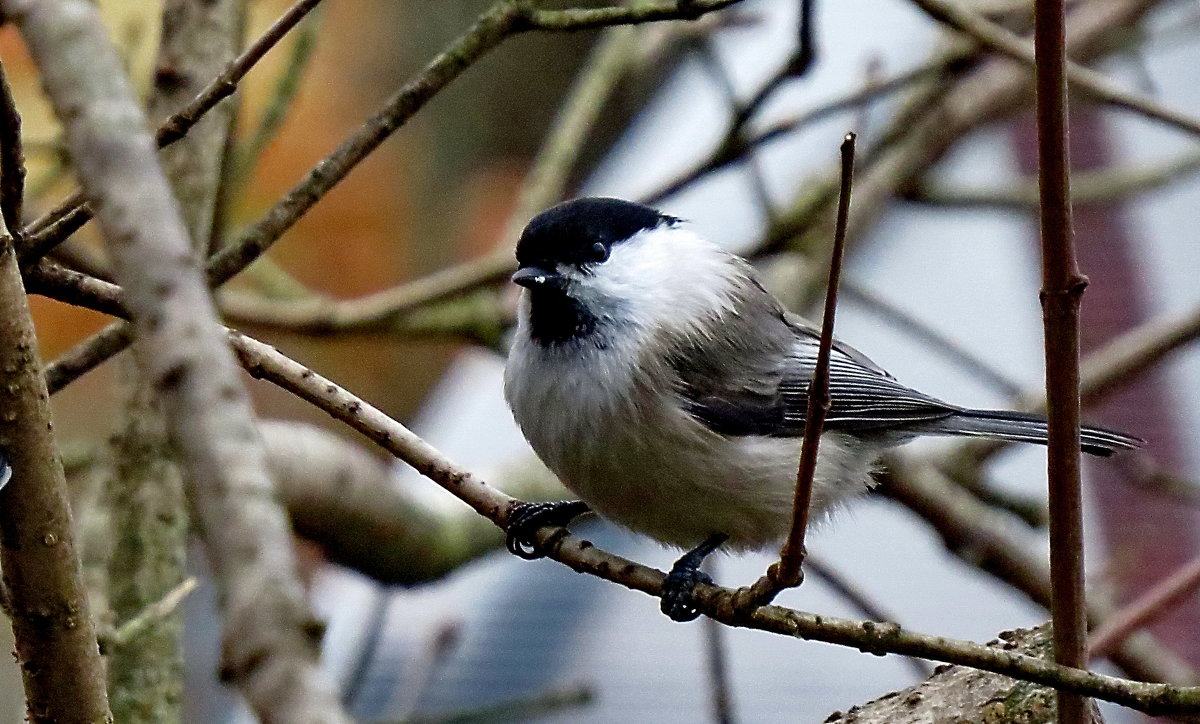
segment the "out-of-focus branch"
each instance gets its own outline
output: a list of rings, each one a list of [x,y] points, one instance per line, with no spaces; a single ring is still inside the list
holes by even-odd
[[[1028,66],[1032,66],[1035,61],[1033,46],[1014,33],[962,5],[944,0],[910,0],[932,17],[988,47]],[[1164,107],[1151,100],[1125,91],[1115,86],[1101,74],[1069,60],[1064,71],[1072,89],[1083,91],[1095,99],[1117,107],[1124,108],[1192,135],[1200,135],[1200,120]]]
[[[950,480],[932,463],[912,455],[896,453],[887,457],[881,491],[908,508],[934,528],[949,551],[967,563],[995,577],[1023,593],[1038,605],[1048,608],[1050,604],[1050,577],[1044,554],[1036,552],[1031,541],[1012,520],[979,500]],[[1147,634],[1129,639],[1108,657],[1130,675],[1140,679],[1192,685],[1200,683],[1200,675]],[[1101,604],[1093,593],[1089,603],[1089,619],[1093,625],[1102,625],[1111,613],[1111,608]]]
[[[260,425],[267,446],[269,463],[277,478],[281,499],[287,508],[297,533],[319,544],[332,561],[352,568],[386,584],[412,585],[438,579],[468,561],[502,547],[504,535],[493,523],[465,509],[446,510],[441,506],[430,506],[428,490],[414,491],[398,480],[393,466],[368,453],[363,447],[315,426],[285,421],[265,421]],[[561,485],[532,459],[505,477],[505,490],[525,500],[546,500],[562,496]]]
[[[591,129],[616,85],[636,61],[637,28],[617,27],[608,29],[598,42],[562,106],[533,165],[523,183],[518,198],[496,251],[469,264],[472,268],[493,269],[495,282],[503,279],[515,264],[511,248],[524,225],[539,211],[562,198],[571,171]],[[413,295],[412,283],[349,300],[335,300],[315,295],[283,301],[227,296],[222,308],[235,321],[312,334],[377,331],[406,334],[422,334],[419,309],[434,308],[425,292],[430,286],[415,282],[419,294]],[[455,324],[449,332],[474,337],[494,347],[511,315],[491,313],[484,320],[476,313],[478,304],[461,304],[448,293],[436,303],[438,322],[448,321],[444,312],[449,308],[468,311],[463,317],[465,324]]]
[[[106,649],[111,704],[115,720],[132,724],[183,721],[183,617],[177,607],[158,605],[186,580],[188,521],[181,470],[168,433],[169,426],[157,394],[135,358],[122,361],[121,392],[125,399],[121,429],[113,438],[114,472],[106,489],[113,548],[109,563],[108,599],[113,620],[146,622],[123,636],[109,636]],[[200,4],[190,0],[168,0],[164,4],[153,92],[149,102],[151,117],[162,118],[199,95],[205,82],[218,74],[237,55],[244,8],[242,0],[217,0]],[[159,157],[180,207],[192,246],[199,253],[206,249],[212,232],[223,154],[235,107],[229,98],[200,120],[186,137],[162,150]],[[147,620],[147,610],[162,612]]]
[[[106,691],[105,671],[98,651],[95,628],[84,586],[76,546],[65,478],[53,437],[48,398],[39,361],[37,341],[11,238],[5,228],[0,230],[0,361],[0,389],[4,390],[3,411],[0,420],[0,455],[5,456],[11,477],[0,491],[0,564],[4,580],[0,583],[16,641],[15,654],[24,678],[28,721],[35,722],[111,721]]]
[[[1108,201],[1154,190],[1190,178],[1200,171],[1200,151],[1191,151],[1162,164],[1110,168],[1093,171],[1074,171],[1072,175],[1072,199],[1076,203]],[[909,188],[901,189],[901,194],[908,200],[937,206],[958,207],[993,208],[1027,211],[1037,206],[1038,192],[1036,181],[1031,179],[989,189],[965,187],[961,184],[950,185],[924,180]]]
[[[899,189],[924,172],[969,132],[1028,101],[1031,86],[1028,68],[1005,61],[982,62],[964,73],[954,84],[936,87],[919,83],[912,99],[895,115],[876,146],[862,154],[855,180],[855,214],[849,230],[850,238],[861,238]],[[800,197],[780,213],[760,244],[763,250],[776,250],[786,245],[816,258],[814,251],[824,247],[832,235],[832,206],[836,202],[837,174],[828,173],[804,185]],[[1073,13],[1067,49],[1079,61],[1089,60],[1108,48],[1104,42],[1115,30],[1131,26],[1160,0],[1110,0],[1083,4]],[[810,298],[820,291],[810,290]]]
[[[1085,405],[1094,404],[1124,381],[1141,373],[1154,366],[1179,349],[1200,339],[1200,308],[1186,314],[1154,320],[1116,337],[1105,346],[1084,358],[1080,366],[1080,397]],[[981,440],[961,443],[958,450],[950,460],[950,469],[975,470],[1007,444]],[[1027,391],[1015,399],[1015,405],[1019,410],[1042,411],[1046,406],[1044,390]]]
[[[1200,589],[1200,555],[1110,617],[1103,626],[1094,631],[1089,641],[1089,655],[1094,658],[1105,657],[1132,633],[1148,625],[1156,618],[1169,611],[1172,607]]]
[[[331,683],[319,668],[316,654],[320,629],[308,607],[296,571],[287,519],[275,499],[249,402],[216,318],[206,282],[156,156],[156,145],[95,7],[83,0],[5,0],[0,7],[20,30],[41,73],[44,87],[65,129],[77,173],[88,197],[96,202],[105,242],[134,320],[138,361],[161,399],[186,474],[194,515],[225,606],[224,673],[260,715],[270,720],[347,721]]]

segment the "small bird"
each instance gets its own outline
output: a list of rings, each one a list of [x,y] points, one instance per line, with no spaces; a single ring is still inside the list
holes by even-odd
[[[699,237],[679,219],[643,205],[613,198],[583,198],[556,205],[534,218],[522,232],[516,251],[519,268],[511,279],[522,288],[516,329],[505,372],[505,395],[516,420],[537,455],[581,501],[531,504],[516,510],[509,523],[509,550],[524,557],[540,557],[533,533],[544,525],[563,525],[588,510],[670,546],[688,550],[668,576],[662,611],[678,621],[699,615],[688,596],[697,581],[710,580],[696,568],[707,554],[722,546],[737,552],[780,544],[790,526],[809,385],[817,357],[819,328],[791,313],[763,287],[749,262]],[[950,404],[905,386],[857,350],[835,340],[830,363],[830,406],[818,453],[811,508],[814,517],[868,490],[881,452],[921,435],[957,435],[1046,444],[1048,428],[1044,417],[1018,412],[975,410]],[[1139,439],[1100,428],[1083,428],[1082,450],[1101,457],[1139,444]]]

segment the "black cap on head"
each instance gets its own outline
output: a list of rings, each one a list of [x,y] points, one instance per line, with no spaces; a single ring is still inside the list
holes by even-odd
[[[538,215],[526,226],[517,245],[516,256],[520,266],[543,265],[550,267],[557,263],[582,264],[601,260],[607,257],[612,245],[626,240],[638,232],[655,228],[663,224],[676,224],[678,219],[643,205],[614,198],[591,197],[572,200],[556,205]]]

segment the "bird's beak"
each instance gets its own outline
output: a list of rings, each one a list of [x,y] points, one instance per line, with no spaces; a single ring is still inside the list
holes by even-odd
[[[557,273],[538,266],[525,266],[517,270],[511,278],[512,282],[529,289],[548,288],[560,288],[564,281],[563,277]]]

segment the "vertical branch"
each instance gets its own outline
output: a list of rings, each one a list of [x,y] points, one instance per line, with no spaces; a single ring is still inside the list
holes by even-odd
[[[25,690],[28,720],[32,722],[110,721],[104,674],[76,547],[65,476],[53,435],[48,399],[34,328],[17,260],[14,240],[9,229],[20,230],[25,171],[20,134],[21,120],[3,72],[0,66],[0,389],[5,390],[0,405],[0,489],[0,597],[11,620]]]
[[[114,547],[110,563],[110,603],[115,621],[129,622],[157,604],[184,580],[188,523],[181,473],[168,439],[166,419],[161,404],[135,359],[123,360],[125,405],[123,430],[114,438],[115,473],[108,489]],[[209,79],[217,76],[237,52],[243,2],[236,0],[210,2],[168,0],[163,6],[161,38],[149,111],[156,118],[166,117],[198,96]],[[183,694],[182,620],[179,609],[168,609],[159,619],[141,629],[136,636],[116,637],[108,651],[111,706],[116,720],[132,724],[181,722]],[[198,121],[186,137],[159,154],[178,201],[195,250],[207,249],[220,178],[222,153],[235,107],[229,97]]]
[[[1079,346],[1079,304],[1087,282],[1077,268],[1072,237],[1066,117],[1065,9],[1063,0],[1037,0],[1035,20],[1036,93],[1043,277],[1040,298],[1043,311],[1049,427],[1048,464],[1052,598],[1051,607],[1056,662],[1079,668],[1086,667],[1086,624],[1084,583],[1080,455]],[[1058,721],[1062,724],[1084,724],[1091,720],[1087,699],[1060,691],[1058,695]]]
[[[0,420],[0,448],[11,464],[11,480],[0,491],[0,562],[7,605],[16,643],[16,657],[23,674],[29,722],[110,722],[104,674],[75,545],[64,472],[55,445],[35,333],[10,235],[3,229],[0,240],[0,390],[4,390]]]
[[[807,404],[791,526],[780,552],[780,559],[769,567],[766,573],[750,586],[737,589],[731,602],[734,609],[743,613],[768,603],[783,589],[799,585],[803,579],[801,568],[805,557],[805,537],[810,515],[811,497],[819,444],[829,406],[829,370],[833,339],[833,329],[848,219],[856,134],[847,132],[840,147],[841,177],[835,236],[819,344],[812,377],[807,390]]]

